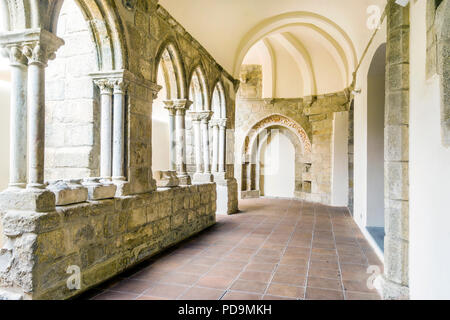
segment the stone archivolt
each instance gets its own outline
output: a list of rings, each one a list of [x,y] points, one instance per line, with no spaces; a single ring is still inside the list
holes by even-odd
[[[283,126],[292,130],[298,137],[302,143],[303,148],[305,153],[311,153],[312,148],[311,143],[307,134],[303,128],[299,124],[292,120],[282,115],[278,114],[274,114],[260,121],[253,126],[248,137],[245,141],[245,154],[248,155],[250,151],[250,148],[254,140],[262,130],[274,126]]]

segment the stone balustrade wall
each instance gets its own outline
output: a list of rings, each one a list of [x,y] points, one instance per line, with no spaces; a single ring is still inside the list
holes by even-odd
[[[99,201],[93,201],[75,205],[56,207],[54,211],[40,213],[36,212],[14,210],[3,212],[3,221],[5,241],[2,251],[0,266],[0,298],[47,299],[65,299],[78,294],[110,278],[137,263],[199,232],[215,223],[216,201],[216,184],[209,184],[163,189],[150,193]],[[81,271],[81,290],[70,290],[66,284],[71,275],[68,271],[75,267]]]

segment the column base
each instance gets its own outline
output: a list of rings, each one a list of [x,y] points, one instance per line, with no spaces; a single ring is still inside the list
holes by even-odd
[[[192,184],[192,182],[190,176],[186,174],[182,174],[184,175],[179,175],[177,176],[179,181],[179,185],[182,186],[187,186]]]
[[[113,183],[116,187],[116,190],[115,197],[121,197],[131,195],[131,190],[130,186],[131,186],[129,182],[125,180],[114,180],[113,178]],[[153,180],[151,184],[152,184],[152,191],[156,189],[156,182],[152,179]]]
[[[27,185],[26,183],[11,183],[8,185],[8,189],[15,190],[25,189]]]
[[[214,178],[212,174],[210,173],[195,173],[193,177],[193,182],[194,184],[198,184],[209,183],[214,182]]]
[[[52,191],[55,195],[56,202],[56,206],[61,206],[86,202],[88,198],[88,190],[85,186],[81,185],[81,181],[72,182],[68,181],[58,181],[49,185],[48,190]]]
[[[259,198],[260,196],[260,191],[258,190],[252,190],[248,191],[241,191],[241,199],[246,199]]]
[[[115,198],[117,188],[116,184],[109,182],[105,183],[101,183],[99,178],[88,178],[82,183],[88,190],[88,196],[89,200],[94,201],[105,199]]]
[[[22,189],[12,190],[8,189],[0,193],[0,208],[8,210],[26,210],[40,212],[48,212],[54,210],[56,202],[55,195],[54,193],[48,190],[44,189]]]
[[[214,181],[217,182],[226,181],[227,179],[227,173],[225,172],[216,172],[212,175],[214,175]]]
[[[384,300],[409,300],[409,287],[393,282],[389,280],[383,275],[377,278],[376,288],[377,288],[381,295]]]
[[[168,188],[177,187],[180,183],[175,171],[155,171],[154,175],[156,182],[156,186],[159,188]]]

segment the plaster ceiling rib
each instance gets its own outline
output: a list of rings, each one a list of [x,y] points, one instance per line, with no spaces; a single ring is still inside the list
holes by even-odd
[[[293,57],[297,64],[303,79],[303,96],[317,95],[317,85],[314,71],[311,58],[308,51],[298,39],[288,32],[283,33],[274,35],[281,45],[287,50],[289,54]],[[305,72],[301,71],[305,70]]]
[[[270,58],[270,69],[267,71],[271,73],[271,94],[272,92],[271,98],[276,98],[276,90],[277,86],[276,81],[277,68],[276,55],[274,50],[268,38],[264,38],[263,41],[264,47],[266,50],[266,52]]]
[[[287,25],[298,24],[308,24],[316,26],[318,30],[321,30],[330,36],[330,38],[334,40],[332,43],[337,44],[337,47],[345,59],[348,63],[348,70],[353,70],[356,66],[357,62],[356,50],[349,36],[341,27],[331,20],[323,16],[309,12],[299,11],[301,12],[292,12],[279,15],[264,20],[251,29],[242,39],[236,53],[234,71],[235,76],[239,74],[240,67],[246,54],[254,44],[275,30]],[[350,83],[352,79],[348,79]]]

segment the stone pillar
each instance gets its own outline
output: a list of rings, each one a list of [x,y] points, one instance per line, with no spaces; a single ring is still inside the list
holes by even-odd
[[[409,131],[409,7],[398,6],[394,1],[389,1],[387,11],[387,53],[386,86],[385,135],[385,226],[386,224],[384,271],[382,290],[384,299],[407,299],[409,295],[409,267],[408,263],[409,239]]]
[[[213,177],[211,173],[210,164],[209,136],[208,124],[213,112],[208,111],[200,111],[196,112],[190,112],[190,115],[193,121],[194,130],[198,130],[198,134],[196,136],[196,151],[197,171],[194,175],[194,183],[198,184],[201,183],[208,183],[213,182]],[[203,152],[203,172],[201,172],[201,167],[199,164],[201,161],[201,149]],[[201,142],[202,147],[199,146]],[[196,125],[198,129],[195,129]]]
[[[112,176],[112,104],[113,86],[113,82],[107,79],[103,79],[94,81],[96,85],[100,88],[101,102],[101,130],[100,134],[101,138],[100,165],[100,175],[102,179],[106,181],[110,181]]]
[[[196,173],[197,175],[202,173],[202,152],[201,139],[200,122],[201,122],[199,118],[195,116],[195,113],[190,113],[190,114],[192,121],[194,133],[194,143],[195,153],[196,169]]]
[[[176,150],[177,172],[180,185],[191,185],[191,180],[186,169],[186,137],[185,120],[186,110],[188,110],[192,103],[191,101],[184,99],[179,99],[174,101],[174,105],[176,112]]]
[[[125,115],[125,108],[124,104],[125,98],[125,92],[127,88],[127,84],[124,80],[120,79],[115,81],[114,86],[114,92],[113,121],[113,163],[112,174],[113,180],[118,181],[125,181],[126,179],[124,169],[124,162],[125,156],[124,151],[125,143],[124,139],[125,135],[124,133]]]
[[[219,124],[219,156],[218,171],[221,175],[221,173],[225,173],[226,169],[225,164],[226,166],[226,127],[227,119],[220,119]]]
[[[11,76],[10,127],[10,171],[9,188],[25,188],[27,180],[27,63],[26,58],[22,53],[22,47],[14,46],[9,49],[10,56]]]
[[[210,126],[212,129],[213,138],[212,145],[213,143],[212,150],[212,165],[211,170],[214,174],[218,172],[219,152],[219,124],[218,119],[212,119],[210,122]]]
[[[208,126],[212,113],[204,113],[204,115],[201,120],[201,125],[203,148],[204,173],[206,175],[211,173],[210,151],[209,140],[209,128]]]
[[[176,171],[176,139],[175,120],[176,110],[174,106],[174,102],[172,101],[164,101],[165,104],[169,114],[169,123],[168,121],[169,129],[169,163],[169,170],[172,171]]]
[[[27,188],[32,189],[44,189],[44,163],[45,141],[45,70],[49,59],[54,59],[56,50],[65,42],[47,31],[40,30],[37,32],[26,35],[35,39],[27,42],[24,46],[23,53],[28,59],[28,81],[27,86],[28,94],[27,98],[28,102],[28,150],[29,154],[28,165],[28,181]]]

